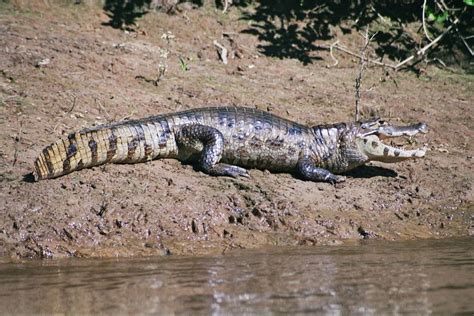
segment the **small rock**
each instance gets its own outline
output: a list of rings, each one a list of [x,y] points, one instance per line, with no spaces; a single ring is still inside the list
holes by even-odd
[[[145,248],[158,249],[162,248],[161,247],[160,243],[156,242],[146,242],[144,245]]]
[[[176,5],[177,10],[181,12],[185,11],[189,11],[195,9],[199,8],[198,7],[196,4],[190,1],[184,1],[186,2],[181,2]]]
[[[122,228],[123,226],[123,221],[119,219],[116,219],[115,222],[116,227],[118,228]]]
[[[361,226],[360,226],[357,230],[360,235],[365,239],[368,239],[376,237],[376,234],[373,232],[366,230]]]
[[[44,58],[46,59],[43,59],[39,61],[35,64],[35,68],[36,67],[38,68],[43,67],[49,64],[50,63],[50,59],[48,58]]]
[[[233,236],[230,232],[224,229],[223,232],[224,239],[225,238],[232,238]]]
[[[79,201],[75,198],[71,198],[66,201],[66,205],[69,206],[76,205],[78,202]]]
[[[195,234],[199,234],[199,229],[197,221],[194,218],[191,223],[192,232]]]
[[[418,192],[419,196],[425,199],[427,199],[433,196],[433,193],[428,189],[421,187]]]
[[[263,215],[261,211],[257,208],[253,208],[252,213],[255,216],[259,218],[261,218]]]

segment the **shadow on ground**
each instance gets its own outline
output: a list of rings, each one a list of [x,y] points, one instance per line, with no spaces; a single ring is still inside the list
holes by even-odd
[[[249,27],[242,32],[254,35],[262,42],[257,46],[261,53],[272,57],[297,59],[306,65],[322,58],[317,51],[327,51],[328,47],[327,43],[319,42],[337,39],[337,32],[347,33],[364,31],[368,26],[371,34],[377,33],[373,39],[376,54],[382,61],[386,56],[392,60],[403,60],[428,43],[426,39],[420,42],[421,29],[408,31],[407,24],[414,22],[420,22],[423,12],[421,3],[416,1],[371,1],[269,0],[254,1],[248,0],[235,0],[232,5],[244,9],[242,19],[249,21]],[[459,8],[456,14],[442,22],[427,21],[426,27],[433,38],[451,25],[456,16],[460,19],[459,27],[452,35],[444,37],[441,43],[444,47],[441,51],[444,61],[462,64],[463,54],[469,57],[469,52],[459,38],[469,36],[473,32],[474,18],[474,6],[468,6],[461,0],[447,2],[448,7]],[[197,6],[203,6],[210,3],[217,8],[222,7],[222,1],[217,0],[213,1],[197,0],[190,1],[140,0],[106,0],[103,8],[111,21],[104,23],[115,28],[129,29],[134,26],[136,20],[152,9],[166,8],[166,12],[176,12],[169,7],[175,7],[182,2],[190,2]],[[427,2],[426,12],[432,12],[433,16],[441,15],[434,3]]]
[[[346,175],[353,178],[367,178],[378,177],[378,176],[394,178],[398,176],[397,172],[393,170],[387,168],[376,166],[362,166],[360,167],[344,174]]]
[[[135,0],[131,1],[125,0],[106,0],[103,8],[107,15],[109,16],[110,20],[103,25],[109,25],[115,28],[126,28],[129,26],[134,24],[136,20],[142,16],[147,13],[152,0]]]

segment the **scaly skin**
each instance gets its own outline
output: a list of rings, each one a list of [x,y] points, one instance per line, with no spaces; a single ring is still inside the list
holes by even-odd
[[[174,158],[183,161],[195,161],[204,172],[217,176],[249,176],[245,168],[254,168],[297,173],[307,180],[317,181],[338,182],[343,181],[344,177],[333,174],[346,172],[371,160],[377,160],[389,162],[424,156],[424,151],[405,151],[387,146],[378,141],[377,135],[390,136],[410,135],[426,131],[426,125],[421,124],[405,127],[381,126],[378,121],[347,123],[309,127],[287,120],[257,109],[233,107],[196,109],[96,127],[70,134],[66,139],[62,139],[45,148],[35,162],[33,175],[36,181],[61,176],[77,170],[107,163],[135,163],[161,158]]]

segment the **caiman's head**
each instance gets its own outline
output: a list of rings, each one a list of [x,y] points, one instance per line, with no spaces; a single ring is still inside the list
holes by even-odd
[[[392,137],[407,136],[412,136],[418,133],[427,133],[428,129],[426,124],[422,123],[406,126],[392,126],[377,118],[369,121],[359,122],[353,135],[355,143],[359,153],[367,157],[369,161],[379,161],[387,163],[397,162],[412,158],[420,158],[425,156],[426,148],[410,150],[402,148],[393,147],[382,142],[382,140]]]

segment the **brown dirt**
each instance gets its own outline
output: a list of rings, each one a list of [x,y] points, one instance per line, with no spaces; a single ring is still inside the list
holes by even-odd
[[[236,248],[251,248],[272,245],[330,244],[369,238],[389,239],[436,238],[474,234],[473,177],[473,127],[474,77],[427,67],[422,77],[403,72],[387,74],[380,68],[369,68],[364,75],[362,101],[366,108],[396,122],[408,123],[426,121],[432,132],[417,138],[418,145],[425,144],[430,148],[426,159],[391,165],[374,164],[351,175],[347,182],[336,186],[302,181],[287,174],[275,174],[251,169],[251,179],[214,178],[172,160],[162,160],[133,165],[109,165],[81,171],[57,179],[31,183],[21,180],[42,148],[69,132],[101,123],[211,105],[236,105],[262,108],[281,116],[308,124],[352,120],[354,99],[354,81],[358,62],[338,52],[339,66],[328,68],[334,61],[322,52],[322,61],[305,66],[295,60],[282,60],[266,57],[258,52],[256,37],[240,33],[247,25],[234,7],[227,16],[207,7],[170,16],[160,13],[149,14],[139,21],[136,32],[127,33],[101,24],[108,19],[96,5],[72,5],[51,1],[12,1],[10,5],[0,2],[0,219],[0,256],[20,257],[109,256],[129,256],[163,254],[199,254],[223,252]],[[226,66],[220,62],[212,42],[216,39],[237,53]],[[357,34],[340,38],[355,51],[362,41]],[[160,63],[167,63],[167,72],[156,85],[142,78],[156,79]],[[183,72],[179,62],[180,55],[190,68]],[[231,32],[224,39],[223,32]]]

